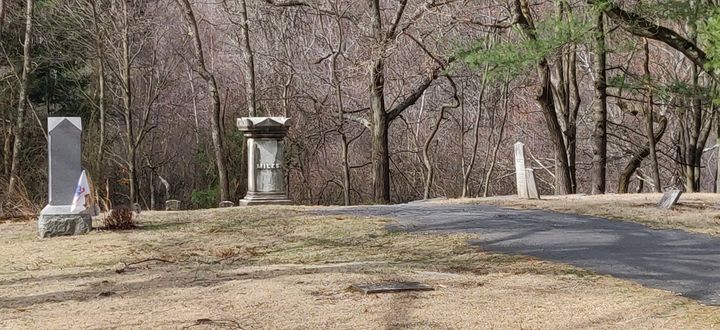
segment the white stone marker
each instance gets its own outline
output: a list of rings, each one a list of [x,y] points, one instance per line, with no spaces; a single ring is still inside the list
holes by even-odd
[[[81,163],[81,138],[82,130],[81,117],[48,117],[48,161],[49,167],[48,180],[49,194],[48,205],[41,211],[38,221],[38,232],[40,237],[48,237],[64,235],[72,235],[86,233],[92,228],[92,217],[86,212],[72,212],[71,207],[78,181],[82,172]]]
[[[247,142],[248,162],[248,184],[247,195],[238,203],[242,205],[275,204],[292,204],[288,197],[285,184],[284,155],[284,140],[290,124],[290,119],[283,117],[244,117],[236,120],[238,129],[243,132]]]
[[[528,198],[528,191],[526,175],[526,160],[524,154],[524,144],[521,142],[516,142],[514,145],[514,151],[516,179],[516,185],[518,197],[526,199]]]

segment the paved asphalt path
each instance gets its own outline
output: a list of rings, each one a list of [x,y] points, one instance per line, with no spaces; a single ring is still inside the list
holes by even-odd
[[[595,217],[565,214],[540,210],[517,210],[484,205],[443,204],[435,203],[411,203],[403,205],[339,207],[325,208],[321,212],[325,214],[347,214],[394,218],[397,222],[389,226],[391,230],[399,230],[411,232],[464,232],[480,234],[480,240],[470,242],[485,249],[504,253],[528,255],[544,259],[570,264],[602,274],[607,274],[635,281],[647,286],[671,291],[710,305],[720,305],[720,239],[708,235],[687,233],[679,230],[661,230],[630,222],[614,221]]]

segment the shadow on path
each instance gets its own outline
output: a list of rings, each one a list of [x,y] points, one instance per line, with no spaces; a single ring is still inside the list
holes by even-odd
[[[419,203],[387,206],[364,206],[327,208],[320,212],[327,214],[346,214],[394,218],[399,222],[387,226],[391,230],[413,232],[464,232],[481,234],[481,239],[469,243],[491,250],[504,253],[529,255],[548,260],[566,263],[597,272],[635,281],[647,286],[672,291],[709,305],[720,305],[720,238],[676,230],[654,229],[635,223],[609,220],[596,217],[566,214],[539,210],[516,210],[484,205],[459,205]]]

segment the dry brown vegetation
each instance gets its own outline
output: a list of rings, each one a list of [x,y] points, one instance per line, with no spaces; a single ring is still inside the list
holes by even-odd
[[[672,210],[659,209],[655,206],[663,194],[648,193],[650,194],[618,194],[592,195],[542,196],[540,200],[524,200],[511,196],[503,196],[487,198],[453,200],[453,202],[489,204],[514,208],[529,208],[546,209],[560,212],[598,216],[610,219],[638,222],[657,228],[671,228],[720,236],[720,198],[717,194],[703,193],[687,193],[682,195],[678,203]]]
[[[138,218],[141,228],[122,232],[96,231],[87,235],[39,240],[36,236],[34,223],[0,223],[0,328],[230,328],[263,329],[348,328],[644,328],[711,328],[720,326],[720,310],[662,291],[563,265],[527,258],[485,253],[465,244],[470,235],[449,235],[390,233],[383,229],[388,220],[347,217],[313,216],[306,208],[290,207],[276,208],[250,207],[188,212],[145,212]],[[408,280],[425,282],[437,287],[433,292],[365,295],[347,290],[352,283],[384,280]]]

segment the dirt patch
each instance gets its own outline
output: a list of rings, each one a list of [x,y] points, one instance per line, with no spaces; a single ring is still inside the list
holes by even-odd
[[[649,193],[651,194],[617,194],[595,195],[542,196],[542,200],[524,200],[510,196],[470,199],[462,199],[446,201],[446,203],[477,203],[524,209],[530,208],[551,210],[566,213],[589,215],[602,217],[610,219],[637,222],[658,228],[682,229],[687,231],[720,236],[720,194],[698,193],[682,194],[678,204],[670,210],[656,208],[656,204],[663,194]]]
[[[220,329],[393,328],[581,328],[596,327],[661,328],[706,328],[720,326],[719,308],[703,306],[672,294],[563,265],[529,258],[486,253],[466,245],[472,235],[430,235],[386,232],[386,220],[314,216],[297,207],[249,207],[189,212],[144,212],[140,218],[141,229],[115,232],[96,231],[87,235],[40,240],[35,237],[35,223],[0,223],[0,328],[155,328]],[[434,286],[436,291],[370,295],[358,294],[348,289],[352,283],[388,281],[419,281]]]

